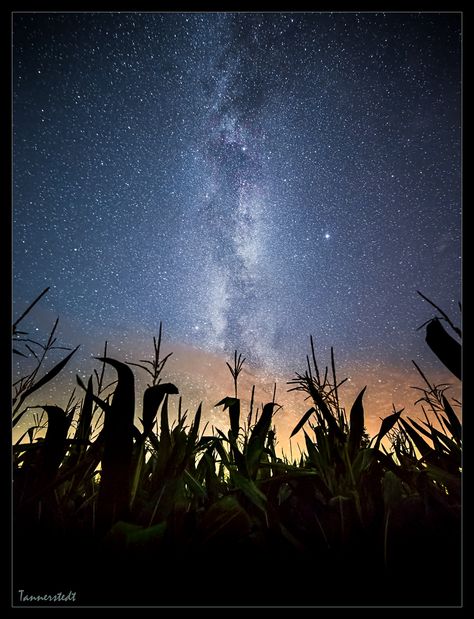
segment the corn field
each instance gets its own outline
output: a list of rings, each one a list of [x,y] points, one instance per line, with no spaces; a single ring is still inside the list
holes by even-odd
[[[304,448],[297,459],[277,454],[274,415],[279,405],[273,400],[258,409],[252,396],[245,411],[238,395],[238,378],[245,360],[237,351],[228,366],[234,383],[234,391],[218,403],[228,414],[228,425],[210,432],[201,420],[201,405],[193,414],[183,408],[178,385],[162,382],[161,375],[169,355],[161,358],[161,330],[153,342],[153,357],[133,365],[108,356],[107,345],[87,383],[77,378],[77,394],[66,407],[33,405],[35,393],[64,369],[76,352],[67,350],[61,362],[46,370],[47,352],[57,347],[54,327],[45,345],[35,341],[21,329],[21,322],[43,296],[45,290],[13,325],[13,353],[36,358],[35,368],[13,384],[13,426],[30,418],[32,423],[13,445],[13,604],[18,601],[17,592],[77,591],[76,605],[99,606],[232,606],[459,605],[461,601],[461,538],[462,438],[459,401],[447,397],[442,386],[435,386],[418,367],[422,382],[419,394],[425,419],[413,419],[396,409],[383,418],[378,433],[371,438],[365,431],[363,388],[347,413],[340,404],[338,383],[333,357],[329,368],[319,368],[312,339],[306,372],[294,375],[289,388],[301,391],[302,415],[292,434],[303,437]],[[445,366],[460,380],[460,332],[443,313],[426,324],[426,342]],[[135,372],[145,373],[149,382],[143,393],[137,393]],[[170,405],[174,400],[178,413],[171,418]]]

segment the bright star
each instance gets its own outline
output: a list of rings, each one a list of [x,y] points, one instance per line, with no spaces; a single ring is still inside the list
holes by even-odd
[[[326,239],[329,239],[330,238],[330,234],[328,233],[327,233],[324,235]]]

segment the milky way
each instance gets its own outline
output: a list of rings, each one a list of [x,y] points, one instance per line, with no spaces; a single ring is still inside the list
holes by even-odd
[[[66,342],[124,340],[125,334],[155,334],[161,319],[170,340],[229,355],[236,348],[257,366],[289,372],[303,364],[310,332],[325,355],[332,345],[345,369],[359,364],[410,366],[410,358],[427,358],[426,364],[438,367],[416,330],[434,311],[415,294],[419,288],[458,321],[460,293],[460,128],[461,50],[459,14],[254,13],[48,14],[14,14],[13,100],[14,124],[13,244],[14,312],[18,313],[46,286],[51,286],[43,311],[60,315]]]
[[[198,96],[208,104],[201,123],[206,135],[196,143],[197,159],[193,175],[203,189],[197,198],[188,223],[191,271],[190,280],[194,293],[187,298],[189,316],[195,314],[194,328],[210,347],[229,351],[238,343],[254,361],[268,362],[277,358],[274,348],[275,312],[271,302],[277,295],[268,248],[273,228],[272,215],[268,194],[271,178],[262,164],[266,149],[263,119],[267,113],[269,94],[267,85],[260,75],[259,66],[252,61],[263,49],[256,43],[259,31],[258,22],[247,18],[240,30],[230,21],[231,40],[227,42],[215,41],[216,49],[211,58]],[[242,31],[246,35],[240,40]]]

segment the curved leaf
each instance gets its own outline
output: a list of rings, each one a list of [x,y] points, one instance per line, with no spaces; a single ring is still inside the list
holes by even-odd
[[[48,372],[40,379],[27,390],[21,394],[18,405],[17,405],[16,409],[18,409],[27,397],[39,389],[55,377],[65,366],[73,355],[78,350],[79,346],[78,345],[75,349],[57,364]]]
[[[32,309],[45,294],[49,291],[50,287],[46,287],[38,296],[28,307],[14,323],[13,326],[13,331],[15,334],[16,330],[16,327],[21,321]]]
[[[445,366],[461,381],[461,345],[446,331],[438,318],[435,318],[428,323],[426,330],[426,342],[431,349]]]
[[[384,418],[381,425],[374,447],[377,450],[383,437],[392,429],[399,419],[403,409],[400,410]]]
[[[442,398],[444,410],[448,418],[449,424],[449,429],[453,436],[457,441],[461,441],[462,437],[462,425],[446,397],[443,394]]]
[[[230,429],[235,438],[238,434],[240,425],[240,399],[231,397],[226,397],[215,405],[216,407],[223,405],[224,409],[229,408]]]
[[[187,442],[187,448],[186,452],[188,457],[192,453],[194,449],[197,445],[197,441],[202,411],[202,404],[199,404],[198,408],[196,412],[194,420],[189,432]]]
[[[27,358],[27,355],[26,355],[20,351],[14,348],[12,350],[13,353],[23,357]]]
[[[303,426],[310,417],[315,411],[314,407],[311,407],[303,416],[293,430],[289,438],[292,438]]]
[[[125,364],[109,357],[100,357],[99,360],[112,366],[117,371],[118,381],[110,406],[105,412],[103,433],[104,439],[104,449],[102,457],[102,468],[98,507],[99,526],[108,529],[114,521],[123,516],[128,508],[130,496],[130,474],[133,445],[133,434],[135,405],[134,386],[134,377],[130,368]]]
[[[143,399],[143,434],[145,438],[148,435],[153,426],[157,412],[162,401],[166,394],[178,394],[179,392],[177,387],[171,383],[164,383],[149,387],[145,391]]]
[[[264,449],[266,437],[270,428],[275,403],[271,402],[266,404],[258,421],[255,425],[250,436],[246,453],[247,466],[250,477],[254,479],[258,471],[261,456]]]
[[[345,436],[339,427],[337,423],[335,418],[329,409],[326,403],[318,391],[311,382],[308,385],[310,394],[319,410],[323,416],[328,426],[330,434],[335,437],[341,442],[345,442]]]
[[[400,419],[399,421],[410,438],[415,446],[425,460],[432,462],[434,457],[435,464],[437,462],[436,451],[423,439],[421,435],[404,420]]]
[[[354,459],[359,449],[364,429],[364,411],[362,402],[366,387],[364,387],[357,397],[352,406],[350,414],[350,428],[348,444],[348,449],[351,460]]]
[[[75,435],[75,438],[87,441],[90,435],[93,410],[93,381],[91,376],[88,382],[86,392],[82,406],[79,421]]]
[[[48,478],[55,475],[61,463],[65,453],[66,447],[66,441],[69,422],[63,409],[56,406],[48,406],[46,405],[41,407],[46,411],[48,418],[48,426],[44,441],[42,445],[44,470]]]

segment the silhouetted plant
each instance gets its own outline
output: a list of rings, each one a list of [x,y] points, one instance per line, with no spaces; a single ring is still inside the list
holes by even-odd
[[[442,315],[431,319],[420,328],[426,325],[426,341],[428,345],[440,360],[457,378],[461,380],[461,344],[450,335],[442,325],[441,320],[446,322],[459,339],[463,336],[460,328],[455,326],[446,313],[420,292],[418,290],[418,294],[435,308]]]
[[[49,291],[49,286],[33,301],[14,323],[12,329],[13,353],[25,357],[29,356],[20,350],[19,344],[25,348],[35,360],[35,365],[31,371],[14,382],[13,411],[13,426],[15,426],[27,411],[27,409],[19,412],[25,400],[31,395],[58,375],[79,347],[77,347],[68,355],[40,378],[36,378],[42,368],[49,353],[54,350],[71,350],[70,348],[56,345],[55,333],[59,322],[59,317],[55,322],[45,344],[31,338],[27,332],[18,330],[18,326],[45,294]]]
[[[237,350],[235,350],[234,355],[234,362],[232,367],[227,361],[226,364],[230,371],[233,378],[234,384],[234,393],[236,399],[238,397],[237,390],[238,377],[242,369],[245,360],[240,353],[237,358]]]
[[[161,374],[169,355],[160,358],[162,327],[154,340],[154,360],[126,364],[108,356],[106,342],[103,355],[96,358],[102,365],[86,382],[76,379],[84,394],[77,404],[74,391],[65,409],[53,406],[31,407],[33,423],[13,446],[14,506],[21,538],[34,526],[46,540],[53,530],[81,531],[86,540],[98,539],[101,554],[130,563],[144,581],[160,565],[203,557],[220,557],[226,547],[225,575],[241,555],[250,564],[285,556],[296,565],[304,560],[328,587],[335,569],[359,570],[362,555],[374,573],[386,574],[387,582],[406,568],[406,553],[412,553],[420,570],[428,570],[439,561],[449,561],[460,532],[462,426],[446,394],[446,385],[433,385],[416,365],[425,385],[418,401],[425,419],[402,418],[402,410],[395,410],[381,421],[379,432],[370,440],[364,426],[363,388],[353,403],[348,416],[341,403],[339,390],[346,380],[337,380],[333,349],[330,370],[319,371],[312,337],[306,372],[297,374],[290,384],[313,402],[293,430],[291,437],[302,431],[305,440],[298,458],[277,455],[274,416],[279,407],[274,398],[254,411],[254,386],[245,423],[241,424],[242,402],[237,396],[238,378],[245,359],[235,351],[233,367],[228,363],[234,382],[234,397],[226,397],[217,404],[228,411],[228,433],[214,427],[211,434],[201,427],[201,404],[190,422],[179,401],[177,420],[170,422],[169,403],[179,392],[173,383],[162,383]],[[134,375],[129,365],[139,367],[151,377],[151,382],[143,392],[140,425],[135,426],[136,397]],[[59,373],[74,351],[38,381],[34,377],[17,396],[19,402]],[[107,383],[105,372],[110,365],[118,378]],[[51,351],[56,324],[44,348]],[[341,592],[335,585],[333,593],[339,603]],[[362,595],[355,583],[351,595]]]
[[[170,353],[161,359],[160,354],[162,335],[162,322],[160,321],[158,340],[155,336],[153,336],[154,358],[151,360],[140,360],[140,364],[129,362],[129,365],[133,365],[139,367],[147,372],[152,378],[152,382],[150,386],[155,386],[161,382],[160,375],[167,361],[173,353]]]

